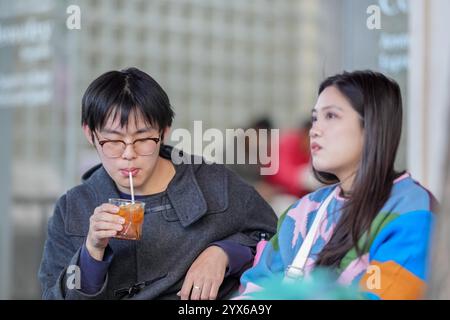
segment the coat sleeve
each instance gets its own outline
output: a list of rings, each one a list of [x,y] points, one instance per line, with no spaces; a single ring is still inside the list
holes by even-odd
[[[64,217],[68,214],[66,211],[66,196],[64,195],[58,200],[53,214],[48,223],[48,232],[38,276],[41,286],[43,299],[67,299],[71,300],[86,299],[104,299],[106,294],[106,286],[108,282],[108,274],[101,289],[96,294],[86,294],[80,291],[81,277],[81,271],[78,264],[81,248],[75,248],[69,236],[65,231]]]
[[[252,265],[256,251],[256,246],[260,238],[262,232],[269,238],[273,236],[276,230],[277,218],[273,210],[254,188],[249,185],[243,183],[232,173],[229,193],[231,194],[230,198],[238,204],[233,215],[235,218],[236,232],[223,239],[226,242],[232,242],[244,247],[243,249],[249,248],[249,255],[237,255],[236,257],[228,257],[231,262],[240,262],[232,265],[239,265],[238,272],[233,275],[240,277],[241,274]],[[249,257],[244,261],[235,261],[242,258],[243,256]]]
[[[269,238],[273,236],[276,231],[277,217],[270,206],[259,194],[253,187],[248,186],[247,188],[241,190],[242,193],[246,195],[243,202],[242,211],[240,214],[240,231],[226,238],[225,240],[230,240],[240,244],[251,248],[253,253],[255,253],[256,245],[260,239],[260,234],[265,233]]]
[[[260,284],[260,283],[279,276],[284,272],[284,264],[280,253],[279,242],[279,236],[280,230],[283,226],[283,222],[289,209],[287,209],[280,217],[278,221],[278,231],[265,245],[258,261],[253,267],[244,272],[240,280],[241,284],[239,295],[234,298],[238,300],[245,299],[252,299],[251,294],[265,289]]]

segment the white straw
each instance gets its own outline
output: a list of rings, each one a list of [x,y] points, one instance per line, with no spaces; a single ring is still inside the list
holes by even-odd
[[[131,171],[129,171],[129,181],[130,183],[131,197],[133,205],[135,203],[134,194],[133,182],[132,175]]]

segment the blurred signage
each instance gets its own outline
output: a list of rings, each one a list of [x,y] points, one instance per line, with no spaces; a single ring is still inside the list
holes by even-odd
[[[409,50],[409,24],[408,19],[409,5],[407,0],[343,0],[342,16],[343,26],[342,46],[344,69],[348,71],[370,69],[379,71],[395,79],[401,87],[405,117],[408,111],[407,89]],[[397,157],[396,164],[400,169],[406,166],[406,137],[404,133]],[[367,27],[367,22],[376,11],[380,14],[379,28],[371,29]],[[375,8],[378,10],[367,10]]]
[[[408,4],[406,0],[378,0],[379,7],[380,7],[383,14],[382,19],[382,26],[379,37],[378,46],[379,53],[378,56],[378,64],[381,71],[384,71],[394,76],[402,72],[407,70],[408,64],[408,49],[409,45],[408,24]]]
[[[403,88],[406,88],[406,73],[408,66],[409,33],[408,20],[408,2],[404,0],[345,0],[343,11],[343,47],[345,68],[350,70],[361,69],[375,69],[388,74],[393,77],[401,84]],[[367,25],[367,19],[371,18],[368,8],[375,8],[379,9],[370,12],[380,12],[379,23],[379,27],[370,29]]]
[[[19,10],[9,9],[7,15],[0,16],[0,108],[19,107],[36,107],[49,105],[52,100],[54,90],[53,53],[53,47],[51,43],[54,31],[54,24],[49,14],[52,8],[49,4],[46,11],[41,11],[30,14],[22,6],[18,6]],[[4,1],[1,7],[6,6]],[[24,1],[16,1],[20,3]]]

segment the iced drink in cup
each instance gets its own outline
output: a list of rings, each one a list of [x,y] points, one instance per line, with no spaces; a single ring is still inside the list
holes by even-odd
[[[136,201],[132,202],[132,200],[124,199],[109,199],[109,203],[119,207],[119,211],[117,214],[124,218],[125,222],[123,225],[123,229],[117,233],[116,238],[131,240],[140,240],[142,233],[142,226],[144,218],[144,212],[145,204],[144,202]]]

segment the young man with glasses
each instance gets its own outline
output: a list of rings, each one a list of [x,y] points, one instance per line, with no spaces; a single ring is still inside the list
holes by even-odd
[[[45,299],[119,299],[124,298],[147,299],[222,299],[231,295],[239,282],[239,276],[252,263],[255,247],[260,233],[274,234],[277,216],[255,190],[222,165],[199,163],[190,156],[163,144],[164,136],[168,134],[174,115],[167,95],[155,80],[135,67],[121,71],[106,72],[91,83],[82,99],[82,126],[86,138],[97,150],[101,163],[84,174],[82,184],[71,189],[59,199],[48,227],[48,238],[45,245],[39,276]],[[108,203],[109,198],[130,198],[130,172],[133,178],[135,199],[145,202],[145,216],[141,241],[120,240],[113,237],[123,228],[123,220],[117,213],[118,208]],[[186,160],[176,164],[172,160],[173,153]]]

